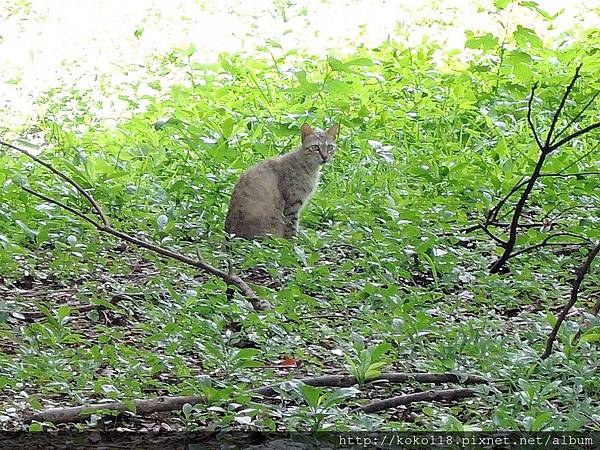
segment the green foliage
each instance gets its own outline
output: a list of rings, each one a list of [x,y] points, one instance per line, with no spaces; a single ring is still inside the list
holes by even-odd
[[[364,343],[360,337],[355,337],[354,346],[355,356],[353,357],[346,355],[347,365],[347,369],[351,375],[355,377],[359,386],[363,386],[365,382],[380,375],[381,369],[387,363],[382,359],[391,348],[390,344],[382,344],[375,346],[364,348]]]
[[[304,383],[298,380],[294,380],[282,384],[277,390],[283,398],[296,397],[306,404],[307,408],[298,408],[294,415],[295,419],[299,421],[298,425],[302,425],[302,422],[306,421],[313,432],[321,430],[331,429],[333,420],[340,414],[340,410],[334,407],[361,392],[355,388],[340,388],[330,393],[325,391],[324,388],[315,387]],[[324,422],[328,422],[327,426],[323,426]]]
[[[132,399],[164,394],[200,394],[207,402],[184,407],[181,416],[186,428],[255,429],[310,429],[535,430],[597,428],[600,397],[598,319],[568,320],[559,335],[558,351],[546,362],[537,360],[555,317],[547,311],[564,302],[580,253],[557,257],[546,249],[511,260],[510,276],[488,275],[488,266],[499,250],[484,235],[468,241],[456,231],[477,221],[535,164],[537,150],[527,125],[527,100],[533,81],[540,80],[533,115],[538,130],[545,131],[576,64],[584,62],[582,83],[578,83],[557,129],[565,127],[600,86],[600,34],[593,30],[577,39],[550,44],[517,23],[503,35],[466,33],[465,58],[456,61],[433,43],[409,49],[392,39],[376,48],[322,58],[292,52],[275,57],[267,46],[260,55],[223,54],[215,65],[194,63],[195,47],[173,52],[154,62],[145,80],[119,87],[130,114],[111,128],[98,122],[89,112],[94,103],[90,93],[59,87],[45,98],[49,114],[31,131],[44,133],[43,158],[66,172],[99,200],[118,228],[188,254],[200,253],[205,260],[225,270],[224,216],[230,192],[241,172],[255,162],[292,149],[299,141],[299,126],[305,121],[322,127],[334,120],[343,124],[336,158],[324,170],[320,187],[301,216],[301,235],[292,242],[271,239],[235,244],[236,268],[275,309],[259,316],[238,295],[229,301],[224,283],[103,236],[64,210],[31,197],[20,189],[22,183],[86,212],[90,207],[69,188],[38,166],[3,149],[0,158],[0,389],[9,403],[46,408],[45,398],[82,401],[106,398]],[[327,370],[354,374],[361,386],[382,370],[480,373],[505,383],[509,392],[491,392],[468,403],[423,405],[419,422],[404,421],[391,412],[384,418],[350,414],[346,405],[358,406],[357,389],[328,390],[290,382],[281,392],[293,408],[253,404],[246,387],[267,384],[283,377],[275,362],[286,356],[300,363],[295,376]],[[527,221],[546,216],[550,225],[597,240],[598,176],[542,179],[530,198]],[[575,140],[548,161],[544,171],[572,173],[597,170],[596,134]],[[541,243],[549,230],[533,227],[519,236],[519,246]],[[597,119],[600,109],[596,103],[573,124],[579,128]],[[169,87],[161,84],[161,73],[181,73],[186,82]],[[522,6],[552,20],[535,2],[518,2]],[[583,283],[591,288],[599,284],[596,270]],[[496,10],[512,7],[517,2],[495,1]],[[80,305],[96,305],[96,309],[79,311]],[[584,332],[576,345],[573,338],[581,328]],[[582,309],[592,306],[584,294]],[[142,27],[133,34],[144,40]]]

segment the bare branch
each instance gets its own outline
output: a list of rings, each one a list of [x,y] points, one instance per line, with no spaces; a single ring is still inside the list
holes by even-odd
[[[32,415],[28,419],[28,421],[47,422],[51,422],[55,424],[82,421],[89,417],[89,415],[103,411],[115,411],[122,412],[131,411],[131,404],[135,404],[135,413],[141,416],[148,415],[157,412],[169,411],[182,409],[183,405],[187,403],[193,405],[204,401],[204,398],[200,396],[180,396],[176,397],[160,397],[149,400],[135,400],[131,402],[122,402],[118,401],[79,406],[75,407],[53,408],[42,411]]]
[[[513,258],[521,255],[549,245],[553,245],[568,246],[577,245],[580,243],[565,242],[551,243],[550,240],[561,236],[568,236],[577,238],[583,241],[589,242],[589,239],[584,236],[569,232],[558,232],[547,236],[542,242],[531,246],[511,254],[508,259],[512,259]]]
[[[548,154],[547,152],[541,151],[538,161],[531,176],[527,182],[525,189],[515,207],[509,231],[509,238],[504,247],[504,251],[500,258],[491,266],[490,273],[498,273],[508,260],[515,246],[517,238],[517,232],[520,218],[525,204],[530,194],[541,171],[543,165]]]
[[[598,242],[590,251],[585,260],[577,270],[576,277],[573,282],[569,302],[565,305],[554,326],[547,340],[546,347],[544,352],[541,357],[543,359],[547,359],[550,355],[553,349],[553,345],[561,325],[570,310],[574,305],[576,303],[580,287],[585,276],[589,271],[593,261],[600,251],[600,242]]]
[[[559,138],[578,118],[584,113],[595,100],[596,98],[600,93],[600,91],[597,91],[580,111],[574,118],[570,120],[568,124],[561,130],[557,133],[556,138],[555,140]]]
[[[98,228],[102,226],[101,224],[90,217],[59,201],[51,198],[35,191],[25,186],[21,186],[22,189],[30,194],[35,196],[45,201],[56,205],[66,210],[88,222]]]
[[[499,244],[499,246],[504,247],[507,245],[507,242],[499,238],[489,231],[488,227],[485,224],[481,226],[481,228],[488,236]]]
[[[595,123],[575,132],[556,143],[552,144],[550,148],[549,147],[549,152],[553,151],[570,141],[581,135],[585,134],[595,129],[600,127],[600,121]]]
[[[52,408],[34,414],[28,417],[28,421],[61,423],[84,421],[90,414],[108,410],[122,412],[131,411],[131,403],[115,401],[107,403],[99,403],[74,407]],[[431,383],[435,384],[450,383],[463,383],[467,385],[484,384],[490,384],[489,380],[476,375],[462,377],[452,373],[435,374],[425,373],[384,373],[368,381],[368,383],[385,382],[402,384],[408,382]],[[203,396],[177,396],[175,397],[160,397],[149,400],[134,400],[137,415],[143,416],[158,412],[180,410],[186,402],[192,405],[205,401]],[[323,375],[325,376],[309,377],[299,380],[306,384],[319,387],[349,387],[357,384],[356,378],[349,375]],[[255,400],[260,396],[268,397],[277,395],[276,389],[282,382],[249,390]],[[447,391],[438,391],[442,394],[431,398],[431,400],[438,400],[447,399],[448,394],[443,394]],[[417,393],[417,397],[424,393]]]
[[[566,88],[560,103],[554,115],[549,129],[547,135],[545,143],[540,149],[540,154],[537,162],[531,175],[527,181],[524,180],[516,184],[503,201],[492,210],[488,214],[487,222],[489,223],[495,219],[501,207],[511,195],[524,185],[525,188],[515,206],[509,230],[509,237],[504,246],[504,253],[490,266],[490,273],[499,273],[509,259],[514,256],[513,252],[517,239],[519,224],[525,205],[537,181],[542,174],[542,168],[548,155],[565,143],[574,138],[590,131],[596,128],[600,127],[600,122],[589,126],[570,135],[558,142],[553,143],[552,139],[554,131],[560,115],[564,108],[566,101],[576,82],[579,77],[579,73],[582,66],[579,64],[570,83]],[[561,176],[556,174],[547,174],[544,176]]]
[[[527,184],[528,180],[526,177],[521,177],[520,181],[516,183],[506,195],[500,200],[496,206],[489,211],[485,222],[489,224],[497,218],[498,213],[511,196],[515,194],[520,188]]]
[[[475,375],[470,375],[462,378],[458,375],[451,373],[436,374],[426,373],[383,373],[378,376],[368,380],[367,383],[374,383],[383,381],[395,384],[400,384],[410,382],[439,384],[448,383],[456,383],[468,385],[481,384],[490,384],[490,381],[485,378]],[[317,387],[349,387],[357,384],[356,377],[349,375],[326,375],[322,376],[303,378],[299,380],[305,384]],[[275,388],[279,387],[282,382],[278,382],[267,386],[252,390],[251,393],[267,396],[273,396],[278,394]]]
[[[576,69],[575,73],[570,83],[566,89],[559,105],[553,117],[550,128],[547,134],[546,141],[543,148],[543,151],[549,153],[559,147],[560,145],[557,146],[552,144],[552,136],[554,131],[560,115],[563,109],[567,99],[575,84],[575,83],[579,77],[579,73],[582,66],[581,63]]]
[[[600,141],[598,141],[591,149],[566,166],[560,171],[561,173],[567,170],[584,159],[595,151],[600,145]]]
[[[0,145],[3,145],[19,152],[27,156],[39,164],[43,166],[58,176],[71,185],[82,195],[87,199],[90,204],[100,217],[105,226],[110,226],[110,224],[102,209],[93,197],[74,180],[48,163],[39,158],[28,151],[3,141],[0,141]]]
[[[421,401],[448,401],[461,399],[475,396],[477,392],[475,390],[463,388],[464,389],[451,389],[435,391],[433,390],[409,394],[397,396],[373,402],[352,410],[351,413],[357,413],[361,412],[368,413],[372,413],[381,411],[399,406]]]
[[[536,88],[539,84],[535,83],[532,87],[531,92],[528,103],[527,118],[529,126],[537,144],[540,149],[542,149],[543,145],[541,142],[534,125],[531,116],[532,108],[532,104]]]

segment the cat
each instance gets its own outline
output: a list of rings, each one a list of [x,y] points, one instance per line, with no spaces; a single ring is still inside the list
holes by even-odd
[[[306,123],[301,126],[301,144],[296,150],[272,159],[263,161],[244,172],[235,187],[230,202],[225,225],[225,229],[229,234],[249,239],[257,236],[270,235],[290,239],[298,233],[298,223],[300,211],[316,188],[319,179],[321,166],[331,160],[337,148],[336,142],[340,124],[334,124],[325,132],[315,131]]]

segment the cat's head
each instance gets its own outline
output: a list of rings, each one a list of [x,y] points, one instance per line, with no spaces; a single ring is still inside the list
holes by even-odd
[[[312,128],[306,123],[301,126],[302,146],[305,156],[312,161],[319,164],[324,164],[330,161],[336,150],[336,141],[339,130],[339,124],[332,125],[326,132],[313,131]]]

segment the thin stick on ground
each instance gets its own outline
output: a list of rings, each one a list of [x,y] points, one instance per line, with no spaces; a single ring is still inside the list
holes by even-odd
[[[259,299],[247,283],[239,276],[222,271],[203,261],[194,259],[179,253],[135,237],[112,227],[101,207],[91,194],[86,191],[70,177],[28,151],[0,140],[0,144],[17,151],[27,156],[43,166],[70,184],[86,199],[101,218],[100,222],[91,217],[60,201],[40,193],[26,186],[22,186],[23,190],[39,198],[62,208],[93,225],[97,230],[104,232],[136,246],[151,251],[160,255],[183,263],[220,278],[229,285],[237,288],[240,292],[253,306],[257,310],[266,310],[271,308],[267,301]]]
[[[452,373],[435,374],[427,373],[383,373],[378,376],[368,380],[367,383],[381,382],[382,381],[394,384],[400,384],[409,382],[438,384],[447,383],[455,383],[468,385],[481,384],[490,384],[490,381],[483,377],[472,375],[462,377]],[[356,377],[349,375],[323,375],[325,376],[309,377],[300,379],[299,381],[315,387],[349,387],[357,384]],[[276,388],[286,381],[273,384],[252,390],[251,393],[267,396],[272,396],[277,395]]]
[[[421,401],[451,401],[475,396],[478,393],[472,389],[463,388],[461,389],[433,390],[421,392],[402,395],[375,401],[352,410],[351,413],[360,413],[358,412],[371,413],[378,412],[400,406]]]
[[[544,359],[548,358],[552,352],[553,346],[555,340],[561,325],[565,319],[568,313],[577,301],[579,290],[585,276],[588,272],[595,258],[600,251],[600,242],[592,248],[585,261],[580,266],[577,271],[576,277],[573,282],[569,302],[565,305],[554,326],[547,340],[546,347],[544,352],[540,358]]]
[[[135,413],[140,416],[146,416],[158,412],[181,410],[184,404],[188,403],[192,405],[203,402],[205,397],[197,396],[178,396],[174,397],[160,397],[149,400],[136,400],[129,402],[122,402],[118,401],[105,403],[100,403],[75,407],[53,408],[39,412],[28,417],[29,421],[60,423],[68,423],[84,421],[92,414],[96,414],[102,411],[116,411],[120,413],[133,410],[132,406],[135,405]]]

